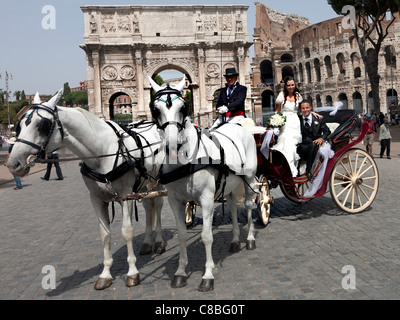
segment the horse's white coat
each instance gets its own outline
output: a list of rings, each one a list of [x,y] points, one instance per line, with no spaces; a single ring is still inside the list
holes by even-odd
[[[185,269],[188,263],[186,247],[187,230],[185,224],[185,205],[187,201],[195,201],[202,207],[203,221],[202,239],[206,250],[206,268],[203,279],[214,279],[212,271],[214,267],[211,249],[213,241],[212,226],[214,203],[215,198],[222,190],[216,190],[216,182],[219,174],[218,170],[212,167],[208,167],[189,176],[166,185],[168,192],[168,199],[177,223],[180,253],[179,264],[175,276],[187,277]],[[237,219],[237,206],[234,191],[244,185],[245,193],[245,206],[248,216],[249,231],[247,241],[254,241],[254,226],[252,220],[253,196],[254,182],[257,166],[256,144],[253,136],[248,130],[237,125],[227,124],[211,133],[213,140],[217,140],[224,150],[226,162],[239,175],[231,174],[226,178],[225,196],[232,216],[233,226],[233,243],[239,243],[239,229]],[[173,99],[172,105],[168,108],[165,102],[167,97],[162,100],[156,100],[153,106],[161,112],[157,122],[161,126],[170,121],[171,125],[166,126],[164,138],[169,149],[169,155],[163,168],[164,172],[175,169],[177,160],[182,164],[186,164],[193,156],[197,150],[198,143],[197,132],[189,118],[184,119],[181,111],[183,104],[182,99]],[[203,134],[199,152],[200,156],[210,153],[219,158],[219,149]],[[150,80],[154,90],[158,92],[163,89]],[[176,123],[184,124],[184,130],[179,131],[179,127]],[[183,148],[177,149],[178,144],[183,143]],[[173,89],[182,90],[181,85]]]
[[[46,153],[62,147],[66,147],[79,157],[94,157],[101,155],[116,154],[118,149],[118,138],[112,129],[105,121],[90,113],[80,108],[69,108],[57,107],[59,116],[64,132],[63,141],[57,125],[46,149]],[[91,201],[98,218],[102,242],[104,247],[104,269],[100,276],[101,279],[112,279],[110,271],[113,261],[110,250],[111,234],[108,207],[113,197],[105,185],[83,176],[84,181],[90,192]],[[127,245],[129,269],[127,276],[134,277],[138,275],[132,241],[134,236],[132,221],[133,202],[120,201],[123,216],[122,227],[122,233]],[[163,203],[162,197],[152,200],[144,200],[144,205],[146,212],[146,233],[144,244],[151,245],[151,237],[153,230],[154,214],[157,214],[156,243],[164,245],[161,233],[161,211]],[[31,124],[26,126],[25,121],[21,121],[21,132],[19,138],[41,145],[46,138],[37,131],[37,126],[41,119],[37,113],[41,116],[53,120],[52,114],[44,110],[34,111]],[[26,160],[30,155],[38,153],[35,149],[24,143],[16,143],[7,164],[11,172],[22,174],[22,169],[26,164]],[[113,189],[120,196],[131,194],[137,176],[139,172],[135,169],[130,171],[121,178],[111,184]],[[155,145],[144,149],[145,165],[147,171],[152,177],[156,177],[161,163],[165,155],[163,150],[153,159],[153,153],[160,145]],[[115,156],[109,157],[88,159],[84,162],[93,170],[104,175],[113,169]],[[118,125],[114,124],[123,135],[123,142],[128,150],[136,150],[129,153],[136,158],[141,158],[141,153],[132,137],[125,133]],[[135,130],[142,134],[150,144],[156,143],[161,141],[157,128],[153,124],[150,128]],[[54,109],[61,95],[60,92],[44,105],[50,108]],[[156,181],[148,182],[148,188]],[[118,164],[123,161],[120,157]],[[40,103],[39,99],[34,101]],[[143,141],[143,145],[147,144]]]

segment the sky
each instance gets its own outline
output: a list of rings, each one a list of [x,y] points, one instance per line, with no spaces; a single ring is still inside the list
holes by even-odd
[[[247,13],[248,19],[248,32],[251,40],[254,32],[255,20],[255,1],[243,0],[176,0],[164,1],[148,0],[142,1],[130,0],[7,0],[0,0],[1,13],[0,18],[0,76],[0,88],[6,90],[5,72],[11,75],[9,79],[9,89],[12,93],[24,90],[26,94],[33,94],[37,92],[44,94],[53,94],[62,87],[64,83],[68,82],[71,88],[79,86],[79,82],[87,79],[85,52],[78,46],[83,44],[84,27],[83,14],[80,7],[87,5],[181,5],[231,5],[238,4],[250,6]],[[308,18],[313,24],[336,17],[337,15],[325,0],[259,0],[264,4],[271,8],[286,14],[296,14]],[[46,5],[54,6],[55,12],[55,29],[46,29],[41,25],[48,13]],[[10,96],[10,101],[14,100],[14,96]]]

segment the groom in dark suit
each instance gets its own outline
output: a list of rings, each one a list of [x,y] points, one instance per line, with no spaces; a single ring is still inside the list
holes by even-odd
[[[301,116],[299,115],[301,127],[302,139],[303,137],[302,143],[297,146],[297,152],[302,160],[307,160],[306,174],[308,179],[312,182],[315,179],[311,171],[313,164],[318,153],[320,147],[326,140],[331,133],[330,129],[328,127],[323,119],[317,119],[312,112],[312,106],[310,101],[303,100],[300,105]]]

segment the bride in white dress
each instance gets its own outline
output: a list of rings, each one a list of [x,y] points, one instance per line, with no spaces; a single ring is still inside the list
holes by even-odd
[[[300,125],[300,120],[298,116],[298,112],[299,104],[303,99],[296,86],[294,79],[291,76],[284,79],[284,91],[279,94],[276,100],[276,112],[281,112],[286,118],[286,124],[280,128],[280,132],[277,143],[272,149],[281,152],[286,158],[291,170],[293,177],[297,177],[298,173],[297,165],[300,158],[297,152],[297,145],[302,142],[302,137]]]

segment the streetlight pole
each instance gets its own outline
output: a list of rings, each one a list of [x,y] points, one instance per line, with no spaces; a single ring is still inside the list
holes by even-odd
[[[9,99],[9,80],[12,80],[13,78],[11,74],[8,74],[7,70],[5,73],[6,91],[7,106],[8,110],[8,127],[9,133],[11,130],[10,112]],[[0,73],[0,77],[1,79],[1,75]]]

